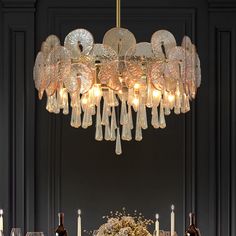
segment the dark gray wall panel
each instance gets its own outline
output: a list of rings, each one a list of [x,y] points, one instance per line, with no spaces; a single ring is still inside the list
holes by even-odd
[[[12,227],[20,226],[25,230],[34,229],[34,159],[35,155],[34,150],[34,132],[35,128],[34,119],[34,107],[35,93],[33,90],[32,73],[30,69],[33,65],[34,55],[34,2],[27,3],[27,6],[7,1],[3,1],[3,11],[1,16],[3,21],[3,25],[1,34],[3,42],[3,55],[2,60],[3,72],[1,80],[2,110],[1,114],[3,121],[3,130],[1,140],[1,171],[3,179],[1,183],[1,189],[3,189],[3,201],[2,206],[5,210],[5,228],[9,230]]]
[[[235,18],[236,9],[224,9],[223,13],[219,8],[214,6],[211,10],[210,33],[210,38],[212,43],[211,48],[212,51],[210,68],[211,76],[210,87],[212,103],[211,112],[210,116],[212,120],[211,129],[212,130],[211,137],[213,140],[211,144],[211,156],[210,161],[211,165],[210,172],[210,180],[212,184],[210,189],[212,198],[215,200],[211,202],[213,211],[211,212],[212,220],[215,227],[213,231],[215,235],[235,235],[235,172],[236,168],[235,159],[235,90],[235,75],[236,56],[235,41],[236,41],[235,34],[236,31]]]

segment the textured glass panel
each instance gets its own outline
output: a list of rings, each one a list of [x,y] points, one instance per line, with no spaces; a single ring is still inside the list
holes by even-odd
[[[72,65],[71,71],[70,75],[66,81],[65,79],[65,85],[69,92],[73,92],[78,90],[79,89],[80,89],[80,93],[83,94],[87,92],[92,87],[93,81],[93,73],[91,69],[85,65],[80,63],[77,63]]]
[[[93,50],[91,51],[90,55],[96,59],[94,60],[100,60],[102,62],[106,62],[119,59],[118,58],[118,56],[116,52],[109,46],[101,44],[94,44]]]
[[[129,48],[134,47],[136,44],[136,40],[134,35],[129,30],[122,28],[113,28],[106,32],[106,33],[103,39],[103,44],[106,45],[110,46],[113,50],[115,50],[118,55],[122,57],[123,55],[124,57]]]
[[[126,54],[125,58],[125,62],[126,68],[129,73],[129,78],[126,78],[126,83],[129,88],[135,83],[138,83],[139,85],[146,86],[146,79],[142,79],[142,75],[149,77],[150,73],[150,69],[155,57],[150,43],[144,42],[140,42],[142,43],[138,43],[135,47],[129,49]]]
[[[135,63],[131,61],[126,61],[126,69],[123,73],[123,77],[127,87],[129,88],[133,88],[134,84],[139,82],[141,77],[143,73],[143,72],[140,65],[138,65]]]
[[[41,51],[42,51],[45,57],[46,58],[47,58],[49,54],[55,47],[60,46],[60,41],[58,37],[54,35],[51,35],[47,37],[46,41],[43,42],[41,47]]]
[[[125,56],[125,62],[129,62],[132,61],[137,64],[141,66],[144,62],[146,66],[153,60],[154,60],[155,56],[152,49],[151,44],[146,42],[142,42],[140,43],[139,43],[133,47],[130,48],[127,52]]]
[[[171,49],[168,54],[168,59],[174,63],[176,63],[175,62],[179,64],[179,70],[177,71],[172,70],[173,74],[174,73],[171,77],[176,78],[179,71],[179,74],[180,80],[184,81],[187,77],[189,77],[188,73],[191,72],[192,66],[192,58],[190,53],[182,47],[175,47]]]
[[[73,93],[80,89],[81,84],[81,80],[79,79],[78,64],[73,64],[71,68],[71,70],[70,74],[67,79],[65,79],[64,83],[65,87],[69,93]]]
[[[166,63],[163,61],[158,61],[154,64],[153,65],[151,71],[151,80],[155,88],[160,90],[164,88],[165,88],[165,75],[164,75],[166,67]]]
[[[47,76],[49,77],[50,81],[56,80],[61,81],[63,81],[68,78],[69,74],[70,74],[71,64],[71,53],[65,47],[59,46],[57,47],[51,51],[47,59]]]
[[[118,61],[112,61],[114,62],[107,63],[102,66],[99,74],[99,78],[102,84],[104,84],[111,88],[111,89],[116,90],[120,90],[122,87],[121,81],[119,79],[119,73],[118,71],[119,65]]]
[[[196,53],[196,63],[195,67],[196,65],[195,74],[195,78],[197,87],[200,87],[201,83],[201,67],[199,55]]]
[[[180,68],[179,61],[173,61],[169,60],[171,61],[166,62],[166,65],[164,73],[165,77],[170,78],[175,80],[179,80],[180,78]]]
[[[99,74],[99,79],[103,85],[104,84],[107,85],[110,79],[111,80],[114,76],[115,78],[118,72],[118,63],[117,61],[113,61],[115,62],[105,63],[105,64],[101,66]]]
[[[147,42],[141,42],[136,45],[128,50],[126,54],[126,60],[134,59],[137,60],[137,59],[142,60],[140,59],[146,60],[154,58],[155,56],[153,52],[151,44]]]
[[[164,30],[160,30],[158,31],[157,31],[152,35],[151,42],[153,50],[157,58],[162,59],[166,58],[165,57],[172,48],[176,46],[176,42],[175,37],[168,31]]]
[[[49,85],[46,89],[46,92],[48,96],[49,96],[53,95],[57,88],[57,82],[55,81],[51,81]]]
[[[88,31],[84,29],[76,29],[68,34],[65,39],[64,44],[64,45],[67,49],[71,51],[73,60],[74,59],[78,59],[80,55],[80,54],[87,55],[89,54],[93,47],[94,41],[92,34]]]
[[[196,50],[196,46],[193,44],[192,44],[191,40],[188,36],[184,36],[182,43],[182,47],[186,49],[191,55],[191,67],[188,67],[187,78],[188,79],[194,80],[198,88],[200,86],[201,82],[201,73],[200,60]]]
[[[181,46],[186,50],[191,51],[192,49],[192,43],[191,39],[187,36],[184,36],[182,42]]]
[[[34,78],[35,86],[37,90],[43,89],[44,90],[48,86],[49,82],[49,81],[46,75],[46,64],[44,56],[42,52],[39,52],[37,55],[35,62],[33,73]]]

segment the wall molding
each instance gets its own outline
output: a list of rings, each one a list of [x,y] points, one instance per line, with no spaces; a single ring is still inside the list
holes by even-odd
[[[17,9],[22,8],[34,8],[36,4],[37,0],[4,0],[0,1],[2,2],[2,7],[5,8],[19,8]]]
[[[215,60],[212,70],[216,79],[211,86],[215,86],[215,92],[214,97],[215,101],[214,108],[214,119],[215,135],[214,139],[216,144],[212,148],[210,163],[211,167],[210,172],[212,186],[210,190],[213,201],[211,203],[211,211],[210,216],[214,227],[213,233],[218,236],[231,236],[235,235],[235,225],[234,227],[236,209],[235,204],[235,198],[236,184],[234,178],[236,170],[235,169],[235,123],[235,97],[236,89],[234,80],[235,74],[235,69],[234,69],[236,62],[234,40],[235,42],[235,33],[236,27],[233,27],[229,24],[225,24],[217,18],[218,12],[217,15],[212,18],[212,29],[215,28],[211,32],[214,42],[213,46],[216,48],[214,58],[212,55],[212,60]]]
[[[213,12],[226,12],[224,11],[229,12],[236,11],[236,2],[213,2],[208,4],[208,11]]]
[[[6,192],[3,206],[6,212],[5,224],[6,234],[9,234],[12,227],[20,226],[24,232],[34,229],[34,187],[35,183],[34,168],[34,126],[34,92],[31,88],[33,84],[30,67],[31,69],[33,64],[34,36],[34,13],[28,11],[26,14],[23,7],[21,11],[16,12],[14,8],[9,8],[6,12],[4,7],[3,10],[3,51],[3,85],[0,89],[4,96],[3,115],[4,113],[4,142],[1,144],[4,145],[4,157],[0,160],[5,159],[4,167],[7,171],[3,176]]]

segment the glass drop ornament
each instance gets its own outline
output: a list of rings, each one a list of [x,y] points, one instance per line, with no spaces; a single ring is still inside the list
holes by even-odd
[[[116,143],[116,147],[115,151],[117,155],[121,155],[122,153],[121,141],[120,132],[120,128],[118,128],[117,131]]]

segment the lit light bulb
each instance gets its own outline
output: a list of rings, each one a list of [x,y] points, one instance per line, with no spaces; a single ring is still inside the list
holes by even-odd
[[[176,92],[175,90],[175,94],[178,98],[180,96],[180,92],[179,83],[177,83]]]
[[[133,100],[133,103],[136,107],[139,103],[139,99],[135,97]]]
[[[124,77],[120,76],[118,78],[121,83],[123,82],[123,78]]]
[[[135,85],[134,83],[134,89],[139,89],[140,87],[140,85],[136,83]]]
[[[176,96],[180,96],[180,91],[178,90],[176,90]]]
[[[85,97],[83,97],[82,100],[83,105],[86,105],[88,101],[89,100]]]
[[[66,99],[67,99],[68,95],[66,90],[64,90],[63,95],[63,100]]]
[[[99,85],[94,85],[93,90],[95,98],[96,97],[100,97],[101,95],[101,89]]]
[[[161,95],[161,91],[157,90],[153,90],[153,97],[156,98],[160,97]]]
[[[59,93],[60,97],[64,97],[63,96],[65,92],[65,89],[64,88],[60,88],[60,89]]]
[[[168,97],[168,101],[171,103],[174,101],[175,97],[173,94],[169,94]]]

